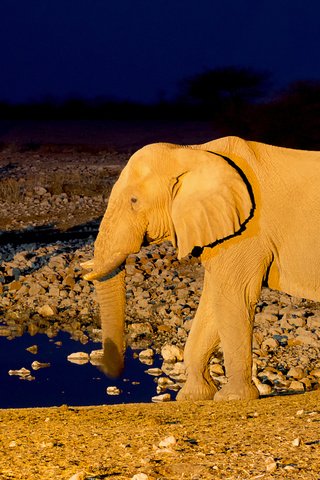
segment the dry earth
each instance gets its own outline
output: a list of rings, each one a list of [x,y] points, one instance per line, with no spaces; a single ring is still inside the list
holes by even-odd
[[[320,391],[300,395],[270,398],[252,402],[232,402],[218,405],[212,402],[154,404],[138,404],[82,408],[66,407],[43,409],[10,410],[0,411],[0,476],[1,480],[33,480],[56,479],[88,480],[109,478],[122,480],[134,478],[138,480],[221,479],[239,480],[252,479],[301,479],[316,480],[320,478]]]
[[[41,409],[0,410],[0,480],[18,479],[29,480],[62,479],[66,480],[121,479],[152,480],[159,479],[265,479],[278,478],[320,480],[320,390],[299,395],[271,397],[252,402],[231,402],[223,405],[210,402],[123,405],[80,408],[64,406],[59,408]],[[110,164],[121,166],[128,156],[122,152],[120,156],[114,149],[86,152],[54,147],[23,151],[15,145],[2,149],[0,167],[11,165],[22,175],[21,186],[45,170],[47,177],[49,171],[60,173],[63,165],[65,173],[75,170],[86,175],[96,170],[110,169]],[[72,226],[99,218],[106,203],[102,197],[93,209],[83,210],[80,206],[69,219],[67,209],[62,206],[58,211],[55,226]],[[27,224],[34,226],[49,224],[46,215],[16,218],[11,212],[2,212],[1,229],[16,230]],[[78,183],[82,186],[80,174]],[[60,218],[63,211],[66,217]]]

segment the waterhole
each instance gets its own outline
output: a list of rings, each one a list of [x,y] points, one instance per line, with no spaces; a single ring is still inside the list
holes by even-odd
[[[80,351],[88,353],[101,348],[101,344],[90,341],[84,345],[71,339],[68,333],[61,332],[51,340],[44,334],[39,334],[32,336],[28,334],[10,340],[0,336],[0,408],[46,407],[63,405],[80,406],[127,403],[150,402],[152,396],[157,395],[155,378],[144,372],[151,367],[140,362],[132,350],[128,347],[125,357],[125,369],[122,376],[118,379],[109,379],[95,366],[90,363],[80,365],[70,362],[66,359],[71,353]],[[29,369],[34,380],[24,380],[16,375],[9,375],[9,370],[18,370],[22,368]],[[33,370],[31,364],[35,361],[46,363],[51,363],[49,367]],[[112,386],[117,387],[120,391],[119,395],[108,395],[105,390]],[[152,367],[159,367],[161,363],[159,356],[155,355]],[[37,353],[33,354],[25,349],[37,345]]]

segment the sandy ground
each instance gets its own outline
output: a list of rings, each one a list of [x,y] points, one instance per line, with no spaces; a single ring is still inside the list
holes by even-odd
[[[9,410],[0,410],[0,480],[21,479],[25,480],[66,479],[84,480],[103,479],[130,479],[143,472],[148,479],[233,479],[265,479],[278,478],[320,480],[320,391],[300,395],[267,398],[249,402],[232,402],[221,404],[211,402],[152,404],[138,404],[80,408],[63,406],[58,408]]]

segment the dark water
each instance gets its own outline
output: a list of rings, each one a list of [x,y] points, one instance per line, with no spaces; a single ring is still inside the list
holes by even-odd
[[[81,351],[88,353],[101,347],[100,343],[89,342],[85,345],[70,339],[69,334],[62,333],[50,340],[44,333],[33,336],[27,335],[10,340],[0,337],[0,408],[44,407],[61,405],[65,404],[76,406],[144,402],[150,402],[152,396],[156,395],[156,384],[153,377],[145,373],[146,369],[150,367],[133,358],[133,351],[129,348],[126,353],[125,371],[120,379],[109,379],[96,367],[90,364],[78,365],[67,361],[67,357],[70,353]],[[8,371],[23,368],[28,368],[36,379],[32,381],[22,380],[17,376],[9,376]],[[35,360],[51,364],[50,367],[33,371],[30,364]],[[117,396],[106,395],[107,386],[117,386],[123,392]],[[38,345],[38,353],[34,355],[25,350],[32,345]],[[159,357],[155,357],[153,367],[159,366],[160,362]],[[55,345],[56,341],[62,341],[62,346]],[[141,382],[135,385],[131,382]]]

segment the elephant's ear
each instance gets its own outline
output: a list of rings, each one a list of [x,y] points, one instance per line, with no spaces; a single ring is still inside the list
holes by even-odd
[[[172,205],[172,219],[175,231],[178,249],[178,258],[181,258],[192,252],[194,247],[204,247],[239,233],[254,211],[254,201],[252,191],[249,183],[242,171],[230,160],[219,155],[198,150],[189,152],[193,160],[184,162],[187,168],[185,172],[177,177],[173,185],[172,194],[173,198]],[[188,149],[185,149],[183,155],[188,156]]]

